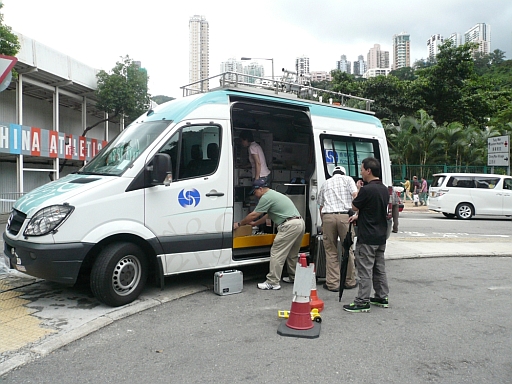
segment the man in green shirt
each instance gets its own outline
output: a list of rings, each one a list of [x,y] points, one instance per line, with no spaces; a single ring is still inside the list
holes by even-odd
[[[271,219],[278,227],[278,232],[273,242],[270,253],[270,263],[269,272],[266,277],[266,281],[258,284],[258,289],[269,290],[277,290],[281,288],[280,283],[282,271],[285,261],[287,261],[287,269],[290,283],[294,279],[299,250],[305,230],[305,224],[293,202],[286,196],[269,188],[264,178],[258,178],[253,183],[253,193],[259,200],[255,209],[239,222],[234,224],[234,230],[240,226],[248,224],[255,226],[265,223],[267,218]]]

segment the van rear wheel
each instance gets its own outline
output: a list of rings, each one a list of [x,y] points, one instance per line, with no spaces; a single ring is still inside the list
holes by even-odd
[[[139,296],[145,285],[147,278],[148,270],[146,257],[140,248],[134,244],[126,242],[120,242],[108,245],[101,251],[92,268],[90,279],[90,283],[91,289],[95,297],[102,303],[115,307],[124,305],[132,302]]]
[[[474,215],[474,213],[472,205],[467,203],[462,203],[457,206],[456,211],[456,215],[458,219],[468,220],[469,219]]]

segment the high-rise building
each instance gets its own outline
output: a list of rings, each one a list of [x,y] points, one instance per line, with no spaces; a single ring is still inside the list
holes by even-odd
[[[303,84],[308,81],[309,81],[310,73],[309,58],[305,56],[304,56],[296,58],[296,60],[295,67],[298,78],[298,83]]]
[[[336,62],[336,69],[349,74],[351,73],[351,62],[347,60],[346,55],[341,55],[340,59],[341,60]]]
[[[426,57],[433,58],[438,54],[439,50],[439,46],[443,44],[444,40],[443,36],[439,35],[441,34],[435,34],[437,35],[432,35],[427,41],[427,46],[428,56]]]
[[[392,69],[394,70],[405,67],[410,67],[410,35],[404,32],[402,32],[393,36],[393,53],[394,51],[393,64]]]
[[[491,29],[489,25],[484,23],[478,23],[464,34],[464,39],[465,43],[473,42],[478,44],[478,48],[474,52],[479,52],[483,54],[489,54],[491,51]]]
[[[366,62],[364,61],[364,57],[363,55],[359,55],[358,58],[358,60],[353,63],[353,74],[356,76],[363,76],[366,71]]]
[[[221,62],[220,67],[220,73],[229,72],[233,72],[242,74],[243,72],[243,65],[241,61],[237,61],[235,58],[231,58],[224,62]],[[230,74],[226,75],[226,80],[230,80],[234,81],[235,80],[237,76],[234,74]],[[240,82],[245,80],[240,76],[239,75],[238,80]]]
[[[377,68],[389,68],[389,51],[381,51],[380,44],[374,44],[374,47],[370,49],[367,55],[367,70]]]
[[[263,65],[257,62],[252,62],[247,65],[243,67],[243,73],[247,75],[263,78],[264,78],[265,74]],[[256,79],[252,77],[246,76],[245,78],[245,82],[252,83],[256,83],[262,80]]]
[[[189,19],[189,83],[193,83],[202,79],[205,79],[209,77],[209,26],[204,16],[195,15]],[[209,87],[208,80],[197,84],[191,87],[203,91],[207,91]]]
[[[444,41],[451,41],[453,46],[453,47],[457,47],[461,45],[462,45],[462,35],[458,33],[452,33],[449,38],[448,38]]]

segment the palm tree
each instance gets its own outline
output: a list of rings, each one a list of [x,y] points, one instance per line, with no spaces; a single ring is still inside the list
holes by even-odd
[[[435,144],[440,130],[430,115],[424,110],[420,110],[418,118],[412,117],[404,117],[400,119],[400,125],[410,130],[411,134],[411,141],[415,146],[418,156],[418,162],[421,166],[420,170],[420,174],[425,174],[425,166],[429,160],[434,157],[434,155],[436,148]]]

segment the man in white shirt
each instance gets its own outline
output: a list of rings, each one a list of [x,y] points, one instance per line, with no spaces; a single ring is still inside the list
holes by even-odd
[[[338,237],[342,242],[348,232],[349,222],[349,211],[352,206],[352,201],[357,195],[358,191],[355,183],[352,177],[346,175],[346,171],[344,167],[340,166],[336,166],[333,171],[333,176],[324,183],[321,188],[318,196],[318,200],[322,221],[323,241],[326,255],[326,283],[322,286],[329,291],[338,292],[340,285],[340,271],[337,246]],[[344,289],[356,288],[357,283],[355,274],[354,255],[351,249],[350,253],[347,271],[347,278],[344,283]]]
[[[260,145],[255,142],[253,136],[252,132],[248,130],[243,130],[245,131],[240,132],[239,138],[240,138],[242,146],[248,148],[249,159],[252,169],[252,180],[256,180],[262,178],[269,182],[269,176],[271,172],[268,168],[266,162],[265,156],[262,149]]]

